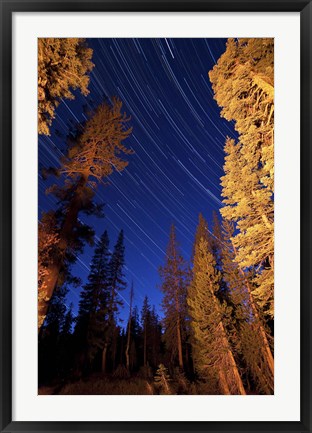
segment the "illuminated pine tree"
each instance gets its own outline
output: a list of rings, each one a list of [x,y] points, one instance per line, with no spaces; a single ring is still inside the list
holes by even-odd
[[[197,266],[194,263],[195,248],[199,243],[202,237],[203,238],[208,240],[211,235],[208,229],[208,225],[205,219],[202,214],[203,213],[199,213],[198,218],[198,223],[196,228],[194,241],[192,249],[192,258],[193,266]]]
[[[171,379],[167,368],[162,364],[160,364],[156,372],[154,379],[155,385],[159,390],[160,394],[170,395],[172,394],[172,390],[170,385]]]
[[[225,302],[232,307],[231,300],[229,294],[229,289],[226,281],[224,277],[223,268],[224,241],[223,232],[222,234],[221,224],[217,213],[213,210],[213,218],[212,235],[211,233],[209,244],[211,244],[211,250],[216,262],[216,268],[220,271],[221,277],[219,288],[217,294],[218,298],[221,302]]]
[[[237,234],[233,237],[233,243],[237,251],[236,260],[243,269],[253,267],[257,270],[254,280],[253,295],[266,315],[270,317],[274,316],[273,294],[274,288],[273,276],[274,272],[274,87],[274,39],[255,39],[229,39],[225,53],[220,58],[217,64],[209,74],[217,103],[222,108],[221,115],[229,121],[234,121],[239,137],[238,144],[228,138],[225,149],[226,155],[224,168],[225,174],[222,178],[222,193],[224,205],[221,211],[223,217],[236,223]]]
[[[171,362],[174,363],[177,357],[179,367],[183,370],[184,364],[184,353],[185,343],[187,339],[186,331],[187,313],[187,305],[186,300],[189,275],[185,261],[179,252],[175,231],[175,226],[171,225],[169,241],[166,253],[165,265],[159,270],[162,281],[161,289],[164,294],[162,305],[164,316],[163,322],[164,326],[164,338],[167,350],[170,355]]]
[[[266,394],[271,394],[274,389],[274,361],[269,341],[271,338],[258,308],[252,295],[252,277],[248,273],[243,271],[235,261],[235,249],[231,240],[233,236],[233,223],[223,220],[223,227],[222,269],[223,277],[226,282],[233,307],[235,322],[235,336],[234,343],[244,360],[247,370],[251,375],[256,387],[257,391]]]
[[[66,262],[74,259],[77,254],[75,248],[82,250],[84,241],[92,238],[92,232],[86,225],[81,223],[78,215],[82,212],[95,215],[99,213],[99,207],[93,202],[97,185],[105,178],[112,174],[114,170],[122,171],[129,163],[120,156],[133,153],[123,145],[123,141],[130,135],[132,129],[127,129],[128,118],[121,111],[122,103],[114,98],[112,105],[104,103],[91,113],[89,119],[78,127],[76,133],[69,143],[67,155],[61,161],[61,166],[58,171],[66,177],[65,182],[63,186],[54,185],[46,191],[54,194],[60,203],[60,207],[57,213],[57,229],[58,241],[54,254],[45,270],[45,275],[43,281],[45,288],[45,297],[40,308],[42,317],[46,314],[49,301],[57,284]]]
[[[38,225],[38,330],[40,329],[46,317],[47,310],[46,309],[46,303],[48,299],[47,292],[47,287],[45,282],[45,278],[48,273],[48,267],[51,260],[53,256],[55,247],[57,246],[59,240],[58,235],[55,229],[55,219],[50,217],[47,214]]]
[[[235,144],[234,140],[227,140],[225,148],[226,155],[224,168],[225,175],[222,179],[223,193],[225,206],[221,211],[224,218],[236,222],[237,233],[232,240],[236,250],[236,260],[243,269],[253,267],[258,269],[254,278],[255,286],[253,290],[253,295],[261,309],[270,317],[274,317],[274,243],[273,202],[270,192],[262,186],[263,191],[257,194],[254,180],[257,176],[256,172],[246,171],[248,164],[242,151],[243,146],[239,143]]]
[[[38,130],[39,134],[50,135],[50,127],[55,116],[55,111],[63,98],[74,99],[73,90],[79,89],[84,96],[88,95],[89,74],[94,66],[91,61],[93,50],[87,47],[85,40],[81,38],[38,38]]]
[[[221,394],[245,394],[244,388],[228,338],[224,322],[228,314],[226,303],[221,304],[217,297],[217,293],[219,289],[221,280],[221,274],[216,266],[216,262],[209,245],[208,230],[202,230],[208,225],[201,217],[200,221],[201,229],[196,230],[204,235],[196,238],[195,251],[193,262],[193,278],[189,287],[187,300],[191,319],[191,325],[193,330],[192,341],[194,363],[195,369],[201,377],[209,380],[214,379],[218,383]]]

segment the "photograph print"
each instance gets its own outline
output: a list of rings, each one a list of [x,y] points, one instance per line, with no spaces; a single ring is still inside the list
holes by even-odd
[[[38,395],[274,395],[274,39],[268,38],[101,38],[38,38]]]

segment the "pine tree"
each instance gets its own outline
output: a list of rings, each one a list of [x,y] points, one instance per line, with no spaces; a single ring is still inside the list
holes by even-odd
[[[217,293],[220,287],[221,278],[221,274],[216,266],[216,262],[209,245],[209,241],[207,223],[200,217],[198,232],[203,233],[202,237],[196,236],[195,250],[193,268],[193,278],[188,290],[188,297],[187,301],[189,306],[190,315],[192,319],[191,324],[193,330],[192,341],[195,370],[199,373],[201,377],[217,381],[222,394],[245,394],[244,387],[229,343],[228,336],[224,324],[224,320],[228,313],[226,303],[221,304],[217,297]]]
[[[63,372],[63,367],[62,362],[64,358],[64,354],[62,344],[62,331],[65,325],[66,305],[66,298],[68,291],[66,286],[56,288],[50,303],[48,311],[39,335],[38,346],[39,368],[39,380],[44,382],[49,381],[55,377],[61,376]]]
[[[45,269],[43,281],[45,289],[45,295],[40,306],[40,315],[44,316],[55,287],[59,282],[60,275],[70,260],[74,261],[78,249],[82,250],[85,239],[92,239],[92,230],[81,222],[78,215],[82,212],[98,215],[100,210],[94,202],[95,188],[103,179],[111,174],[114,170],[121,171],[127,166],[127,162],[120,157],[123,154],[129,154],[133,152],[125,148],[122,142],[130,134],[131,130],[126,128],[127,119],[125,115],[121,113],[121,102],[115,99],[112,106],[105,104],[99,106],[87,121],[78,128],[73,140],[69,145],[68,154],[61,160],[61,167],[57,172],[66,176],[65,185],[61,187],[55,185],[47,191],[53,193],[59,201],[61,206],[56,213],[58,242],[54,249],[54,253]]]
[[[83,288],[80,295],[79,309],[76,328],[75,331],[76,337],[83,349],[87,353],[87,357],[89,364],[93,360],[98,351],[104,347],[104,334],[108,318],[108,305],[110,295],[109,288],[110,269],[109,268],[110,255],[109,250],[109,240],[107,231],[105,230],[98,243],[95,249],[90,268],[90,272],[88,278],[88,282]]]
[[[38,227],[38,330],[40,329],[46,317],[47,286],[44,280],[47,275],[47,268],[49,264],[55,248],[59,240],[57,232],[55,230],[55,221],[50,218],[43,218],[41,222],[39,222]]]
[[[62,286],[57,289],[51,301],[46,319],[44,323],[45,333],[52,334],[52,333],[58,336],[62,331],[64,325],[64,321],[67,308],[65,303],[68,290],[66,286]]]
[[[212,234],[209,239],[210,239],[209,244],[211,244],[211,251],[214,257],[216,264],[216,268],[219,270],[221,278],[220,280],[219,289],[217,293],[217,296],[221,303],[224,302],[229,306],[231,306],[231,300],[229,295],[229,291],[226,280],[225,280],[224,276],[222,262],[223,264],[224,242],[220,221],[217,214],[214,210],[213,213],[213,219]]]
[[[207,223],[202,213],[200,211],[198,218],[198,223],[196,228],[194,241],[192,251],[192,258],[193,266],[197,266],[194,262],[195,249],[196,245],[198,245],[202,237],[203,238],[208,240],[211,236],[210,232],[209,232]]]
[[[129,372],[130,368],[130,355],[131,339],[131,335],[132,315],[132,311],[134,294],[133,281],[132,283],[130,293],[130,298],[129,313],[129,317],[127,329],[127,342],[125,354],[126,354],[126,367]]]
[[[266,191],[261,191],[261,195],[256,193],[256,188],[251,178],[256,176],[250,172],[246,173],[245,167],[249,165],[242,152],[242,145],[239,143],[235,144],[234,140],[227,140],[225,148],[226,155],[224,169],[226,174],[222,178],[223,196],[227,197],[224,202],[231,205],[222,208],[221,213],[224,218],[236,223],[235,229],[239,232],[231,238],[236,251],[236,260],[243,270],[253,267],[257,271],[254,278],[255,287],[252,294],[255,298],[259,306],[267,316],[274,317],[274,269],[273,265],[274,257],[274,249],[273,202],[270,197],[271,193],[267,192],[267,200],[262,199]],[[243,178],[248,185],[245,188]]]
[[[129,353],[129,361],[131,371],[139,367],[140,349],[142,345],[141,340],[142,330],[140,326],[139,314],[137,305],[133,309],[131,319],[131,324],[127,326],[129,330],[130,327],[130,341],[131,341]]]
[[[162,350],[161,346],[162,328],[158,315],[157,315],[155,306],[153,306],[151,310],[150,320],[151,324],[150,341],[151,348],[150,349],[150,363],[153,368],[156,368],[157,365],[159,365],[159,361],[161,356],[161,352]]]
[[[226,50],[209,75],[218,105],[222,108],[221,115],[229,121],[234,121],[239,137],[238,144],[228,138],[226,145],[225,175],[222,179],[222,193],[225,205],[221,212],[223,217],[236,223],[237,234],[232,239],[237,251],[236,259],[243,270],[252,267],[258,270],[254,278],[255,288],[253,292],[258,304],[269,318],[274,316],[273,296],[274,284],[273,278],[274,270],[274,134],[274,43],[273,39],[254,39],[229,39]]]
[[[106,372],[107,351],[109,346],[111,346],[112,366],[115,367],[115,362],[117,347],[117,337],[119,334],[119,328],[117,325],[117,315],[118,309],[124,304],[119,296],[119,292],[123,291],[126,287],[126,283],[124,275],[125,256],[124,237],[123,229],[121,230],[114,248],[109,264],[108,294],[107,303],[107,324],[105,332],[105,340],[102,355],[102,371]]]
[[[118,296],[119,292],[124,290],[126,286],[125,275],[124,277],[125,256],[124,237],[124,233],[121,229],[109,263],[109,299],[108,303],[109,313],[108,313],[111,318],[115,317],[115,313],[118,311],[118,307],[123,305],[122,300]]]
[[[73,304],[71,303],[68,309],[64,319],[64,323],[62,329],[62,336],[67,337],[72,334],[72,329],[74,321],[73,308]]]
[[[75,320],[73,310],[73,304],[71,303],[65,315],[61,332],[57,349],[58,359],[58,370],[61,377],[66,378],[73,367],[75,350],[74,337],[72,330]]]
[[[81,38],[38,38],[38,130],[39,134],[50,135],[50,127],[55,116],[55,110],[58,106],[63,98],[74,99],[73,90],[79,89],[84,96],[88,95],[89,74],[92,70],[94,65],[91,61],[93,50],[87,47],[85,40]]]
[[[184,366],[184,348],[187,337],[185,333],[187,317],[187,306],[186,302],[187,290],[189,279],[189,273],[186,264],[179,251],[175,231],[175,226],[171,225],[169,241],[166,253],[165,265],[159,270],[162,281],[161,289],[164,294],[162,305],[164,313],[164,338],[167,351],[168,350],[172,364],[178,357],[178,365],[182,370]]]
[[[218,267],[220,271],[221,269],[222,253],[223,235],[222,233],[220,221],[218,215],[216,211],[213,211],[213,218],[212,232],[211,241],[212,251],[215,258]]]
[[[148,375],[151,371],[151,369],[157,368],[162,357],[162,326],[156,311],[155,306],[150,305],[148,297],[146,295],[144,298],[140,316],[140,324],[141,322],[139,337],[140,354],[141,356],[143,367],[141,370],[144,375]]]
[[[150,345],[151,323],[151,308],[148,301],[148,297],[146,295],[144,298],[143,305],[141,313],[141,322],[143,333],[143,366],[147,368],[148,358],[148,346]]]
[[[229,290],[229,295],[234,308],[235,318],[235,326],[237,339],[236,343],[246,364],[247,369],[251,374],[256,385],[257,390],[266,394],[272,394],[274,387],[274,362],[269,340],[269,336],[266,327],[252,295],[252,278],[248,273],[243,271],[235,261],[235,249],[231,240],[233,236],[234,227],[232,222],[223,220],[223,238],[222,265],[223,275]]]
[[[169,395],[173,394],[170,386],[171,379],[168,373],[168,369],[162,364],[160,364],[158,370],[157,368],[156,374],[154,378],[155,386],[159,388],[161,394]]]

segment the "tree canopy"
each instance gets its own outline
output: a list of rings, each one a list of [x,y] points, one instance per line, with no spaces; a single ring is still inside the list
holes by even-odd
[[[84,38],[38,38],[38,134],[50,135],[50,127],[55,116],[55,111],[63,98],[70,99],[74,99],[74,90],[79,89],[84,96],[88,95],[89,75],[94,66],[91,60],[93,52],[92,49],[88,48]]]

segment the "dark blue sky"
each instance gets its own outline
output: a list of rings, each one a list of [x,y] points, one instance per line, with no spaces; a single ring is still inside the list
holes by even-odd
[[[170,225],[175,222],[182,255],[189,260],[199,211],[211,222],[212,211],[220,209],[220,179],[224,156],[223,147],[227,135],[234,136],[233,126],[220,117],[220,110],[214,100],[208,73],[225,49],[226,39],[88,39],[88,44],[93,50],[93,62],[95,66],[91,74],[89,87],[90,93],[87,99],[76,91],[76,100],[63,100],[57,110],[50,137],[39,136],[39,166],[58,166],[61,153],[65,148],[65,141],[56,134],[56,129],[66,136],[69,119],[83,120],[83,108],[88,99],[100,104],[104,95],[111,97],[117,95],[123,102],[124,111],[131,116],[132,135],[124,143],[136,152],[128,157],[129,165],[122,173],[114,173],[109,179],[109,185],[98,187],[95,201],[105,203],[105,218],[100,219],[81,216],[82,220],[93,226],[98,238],[107,228],[112,249],[120,229],[124,229],[126,253],[126,275],[129,287],[133,279],[135,291],[135,303],[141,308],[144,295],[148,295],[150,302],[159,308],[162,296],[159,287],[158,268],[164,261]],[[93,250],[87,246],[83,255],[79,257],[72,273],[86,281]],[[39,218],[42,211],[53,208],[53,198],[44,194],[48,183],[39,176]],[[73,302],[76,310],[79,298],[79,289],[72,288],[68,296],[68,303]],[[121,316],[126,317],[128,313],[129,289],[121,293],[126,302]]]

